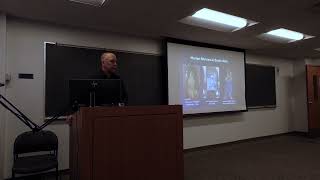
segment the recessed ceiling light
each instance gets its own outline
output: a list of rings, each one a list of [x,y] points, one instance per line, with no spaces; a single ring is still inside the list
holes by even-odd
[[[259,37],[263,39],[268,40],[285,43],[289,43],[292,42],[307,39],[315,37],[313,36],[308,35],[298,32],[289,30],[287,29],[281,28],[279,29],[273,30],[263,34],[259,36]]]
[[[84,4],[96,6],[102,6],[105,2],[107,0],[70,0],[70,1]]]
[[[194,17],[202,19],[219,23],[224,24],[238,28],[242,28],[246,26],[247,24],[247,20],[243,18],[231,15],[216,11],[205,8],[203,8],[191,16]]]
[[[180,22],[190,25],[192,25],[215,30],[229,32],[235,31],[252,25],[257,24],[257,22],[256,22],[239,17],[224,13],[206,8],[203,8],[196,12],[192,15],[180,20]]]
[[[266,33],[267,34],[280,37],[283,38],[285,38],[297,41],[298,40],[302,40],[304,37],[305,36],[301,33],[285,29],[284,28],[280,28],[280,29],[273,30]]]

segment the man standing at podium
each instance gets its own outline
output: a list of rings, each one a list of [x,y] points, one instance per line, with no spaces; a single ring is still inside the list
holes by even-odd
[[[94,75],[89,78],[91,79],[120,79],[120,76],[116,73],[118,68],[117,63],[117,58],[115,54],[110,52],[103,52],[100,59],[100,70],[99,74]],[[123,99],[123,104],[127,104],[128,102],[128,96],[123,81],[121,81],[122,85],[122,92],[121,92]],[[72,119],[72,115],[68,115],[66,120],[67,122],[67,123],[71,124]]]
[[[101,61],[101,74],[98,75],[94,78],[99,79],[120,79],[120,76],[116,74],[117,68],[118,68],[117,63],[117,58],[115,54],[108,52],[106,52],[102,54],[100,59]],[[123,102],[121,103],[127,104],[128,102],[128,97],[125,86],[124,87],[123,81],[121,81],[122,85],[122,90],[121,94],[123,98]]]

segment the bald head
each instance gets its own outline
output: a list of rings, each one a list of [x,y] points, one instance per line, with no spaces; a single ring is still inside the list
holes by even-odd
[[[104,73],[108,76],[110,76],[110,75],[115,73],[117,69],[117,59],[115,54],[107,52],[106,52],[101,55],[101,68]]]

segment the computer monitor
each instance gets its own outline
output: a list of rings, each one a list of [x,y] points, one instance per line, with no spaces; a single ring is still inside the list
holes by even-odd
[[[121,80],[117,79],[70,79],[69,82],[70,105],[79,107],[83,106],[85,107],[104,106],[108,106],[117,105],[122,102],[122,85]]]

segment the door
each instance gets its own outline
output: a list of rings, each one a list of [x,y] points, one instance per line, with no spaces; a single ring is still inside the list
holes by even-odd
[[[315,66],[307,65],[306,69],[307,75],[307,94],[308,114],[308,124],[309,134],[312,136],[320,136],[320,66]]]

